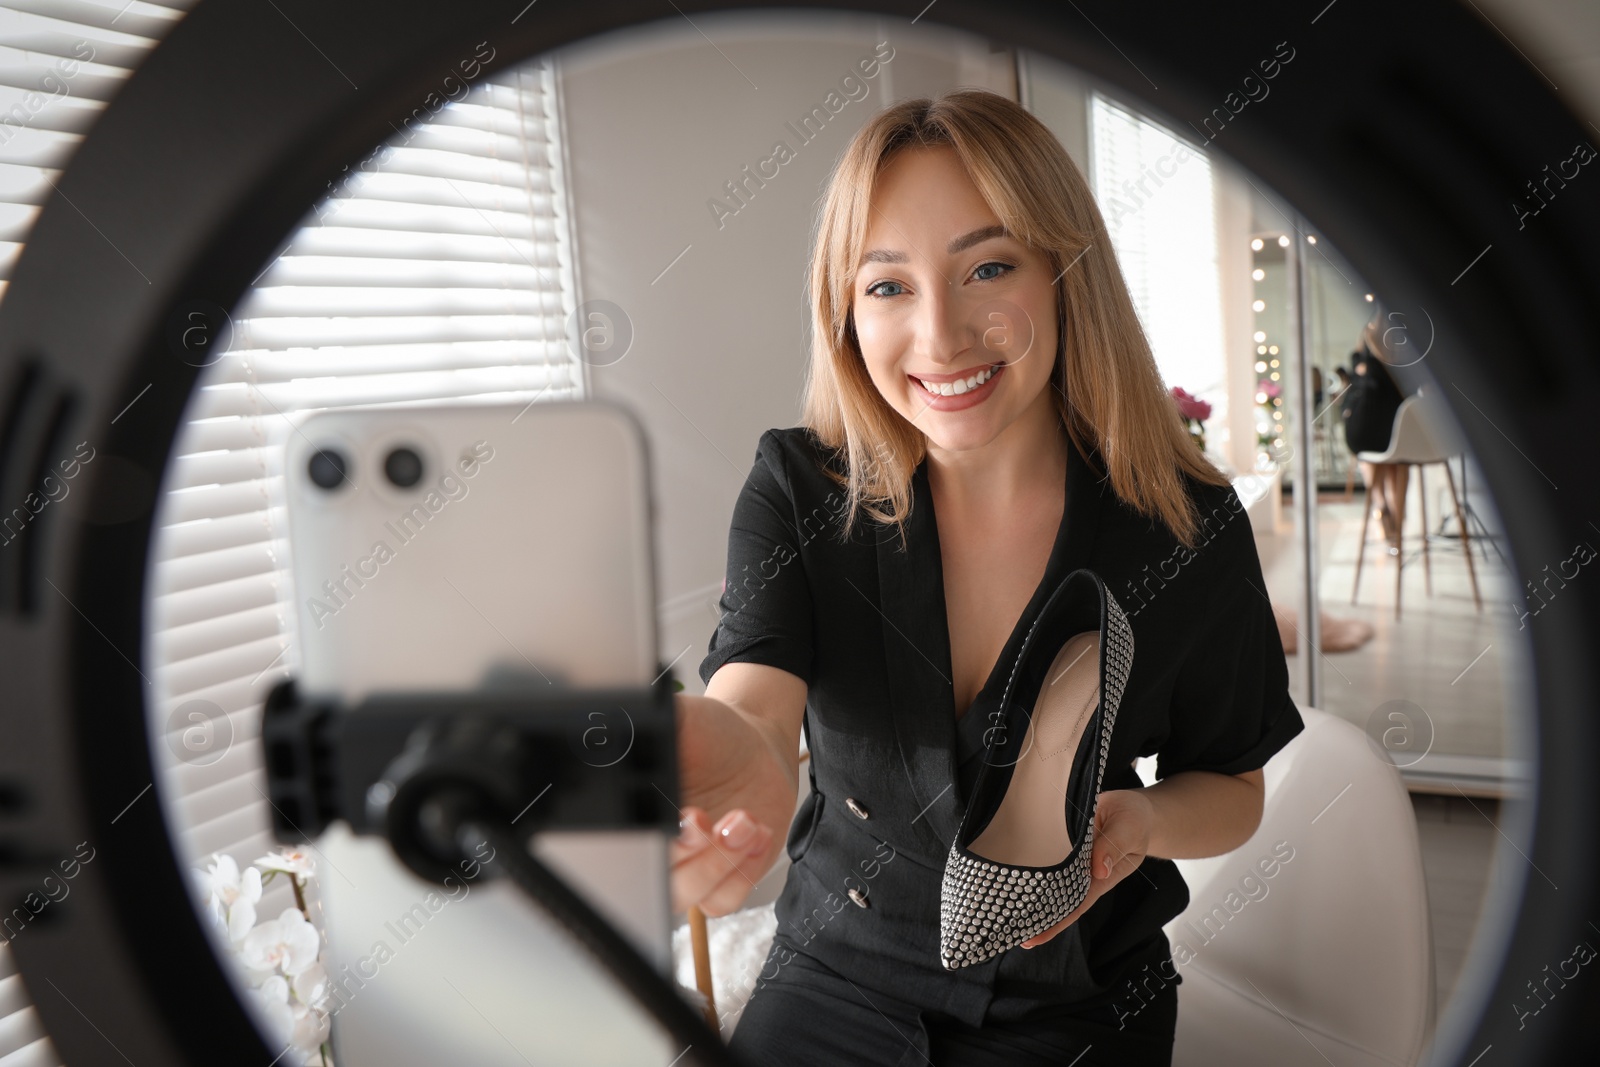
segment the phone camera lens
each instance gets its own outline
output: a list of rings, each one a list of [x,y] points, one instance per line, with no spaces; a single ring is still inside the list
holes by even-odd
[[[320,449],[312,455],[308,464],[308,472],[312,483],[325,490],[333,490],[344,482],[347,468],[346,460],[338,451],[330,449]]]
[[[409,447],[399,447],[390,452],[385,461],[384,467],[385,473],[391,483],[400,488],[412,488],[422,479],[423,465],[421,457]]]

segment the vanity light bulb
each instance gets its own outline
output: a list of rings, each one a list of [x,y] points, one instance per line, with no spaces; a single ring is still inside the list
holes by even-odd
[[[1257,268],[1252,271],[1252,279],[1258,282],[1264,280],[1265,276],[1265,272],[1262,268]]]
[[[1264,331],[1256,331],[1253,335],[1253,340],[1259,343],[1266,341],[1266,335]]]
[[[1264,301],[1259,299],[1254,301],[1252,306],[1254,311],[1259,312],[1264,311],[1266,306]]]
[[[1264,373],[1267,369],[1267,364],[1262,361],[1257,361],[1254,365],[1254,370],[1258,373]]]
[[[1256,238],[1252,240],[1251,245],[1252,250],[1257,251],[1261,251],[1265,245],[1261,238]]]
[[[1289,238],[1285,235],[1281,235],[1278,239],[1279,246],[1286,248],[1289,244]]]

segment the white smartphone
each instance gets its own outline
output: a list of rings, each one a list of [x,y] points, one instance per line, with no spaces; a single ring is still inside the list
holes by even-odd
[[[297,683],[305,697],[331,696],[351,706],[372,692],[474,690],[509,674],[571,687],[651,685],[659,672],[651,483],[646,439],[636,418],[615,404],[585,401],[526,405],[443,404],[325,411],[300,419],[287,444],[284,465],[298,633]],[[481,1064],[670,1062],[674,1052],[657,1026],[619,995],[616,982],[511,885],[485,882],[475,862],[446,888],[423,881],[401,865],[384,839],[354,836],[340,823],[312,845],[319,859],[320,923],[329,935],[335,1061],[342,1067],[460,1062]],[[671,974],[667,836],[657,830],[538,834],[532,850],[617,927],[664,976]]]

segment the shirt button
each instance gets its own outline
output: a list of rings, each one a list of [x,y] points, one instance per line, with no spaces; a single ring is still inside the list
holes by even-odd
[[[845,802],[850,811],[859,818],[864,820],[869,818],[869,813],[866,808],[862,805],[853,797],[846,797]]]
[[[854,888],[850,888],[847,892],[848,897],[858,906],[864,909],[869,907],[869,902],[866,896],[858,889]]]

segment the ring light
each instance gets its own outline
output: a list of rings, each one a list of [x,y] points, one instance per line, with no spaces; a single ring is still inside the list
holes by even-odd
[[[41,514],[0,560],[0,674],[7,682],[0,762],[0,894],[9,909],[84,840],[97,850],[66,899],[43,911],[13,949],[42,1018],[67,1062],[207,1063],[271,1061],[204,937],[157,802],[143,703],[149,688],[137,665],[154,495],[197,370],[169,340],[187,308],[230,309],[328,184],[421,106],[442,72],[490,41],[496,69],[619,27],[733,9],[729,4],[678,0],[675,11],[638,0],[430,4],[409,0],[280,0],[273,4],[199,3],[123,87],[72,160],[36,224],[0,313],[0,492],[9,507],[79,440],[116,459],[83,469],[84,512]],[[1216,8],[1175,4],[1156,19],[1139,4],[919,1],[863,5],[893,18],[925,19],[1053,56],[1118,86],[1182,128],[1201,129],[1280,40],[1297,51],[1267,100],[1238,111],[1209,141],[1263,178],[1345,253],[1391,306],[1426,307],[1439,331],[1435,368],[1501,507],[1519,573],[1537,576],[1591,529],[1594,446],[1574,447],[1587,425],[1579,405],[1599,393],[1600,197],[1569,194],[1537,221],[1516,214],[1526,184],[1592,132],[1559,104],[1512,46],[1465,8],[1443,0],[1339,0],[1296,8],[1257,0]],[[1480,952],[1437,1036],[1437,1063],[1545,1062],[1584,1030],[1581,994],[1554,998],[1534,1026],[1507,1009],[1550,962],[1567,959],[1599,911],[1597,796],[1600,580],[1576,578],[1531,629],[1539,710],[1537,824],[1527,858],[1544,877],[1528,878],[1509,929],[1479,940]],[[1371,872],[1377,902],[1384,872]]]

